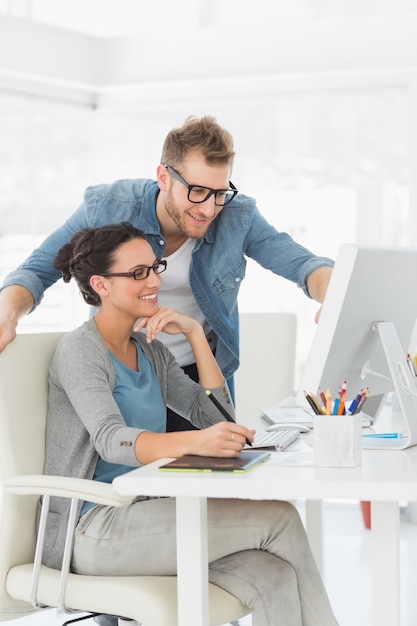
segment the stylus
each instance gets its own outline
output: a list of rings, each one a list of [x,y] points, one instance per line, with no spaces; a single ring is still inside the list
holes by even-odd
[[[210,390],[206,390],[206,394],[225,418],[228,422],[236,423],[232,416],[228,413],[217,399],[211,392]],[[246,437],[246,444],[250,446],[252,446],[252,444]]]
[[[394,432],[392,433],[366,433],[362,435],[363,437],[370,438],[401,438],[404,436],[403,433],[399,432]]]

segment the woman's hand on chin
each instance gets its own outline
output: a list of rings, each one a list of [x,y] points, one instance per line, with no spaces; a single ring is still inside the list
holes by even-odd
[[[147,341],[150,342],[156,338],[158,333],[163,332],[173,335],[180,334],[188,335],[194,331],[198,331],[203,328],[197,321],[190,317],[167,307],[161,307],[155,314],[149,317],[144,317],[137,321],[134,327],[135,332],[145,328],[146,332]]]

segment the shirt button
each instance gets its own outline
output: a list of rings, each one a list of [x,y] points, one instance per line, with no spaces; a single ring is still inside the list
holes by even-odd
[[[240,277],[236,277],[235,280],[236,283],[239,283],[241,281]]]
[[[165,245],[165,241],[161,239],[160,241],[159,239],[159,243],[161,246]]]

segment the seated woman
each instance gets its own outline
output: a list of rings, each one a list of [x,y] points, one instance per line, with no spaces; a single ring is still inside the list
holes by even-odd
[[[127,222],[79,231],[58,253],[54,263],[67,283],[74,276],[86,303],[99,307],[94,317],[62,338],[54,356],[50,371],[45,473],[111,482],[114,477],[163,457],[176,457],[186,454],[225,457],[237,456],[254,432],[239,424],[226,421],[204,392],[209,389],[226,410],[234,414],[227,386],[199,323],[189,317],[170,309],[158,307],[158,292],[166,263],[158,260],[142,232]],[[253,610],[252,626],[333,626],[337,624],[308,543],[303,525],[295,508],[288,502],[212,499],[208,501],[209,580],[232,593]],[[175,499],[144,497],[122,508],[82,503],[75,535],[72,563],[73,572],[94,575],[176,575]],[[56,498],[52,501],[43,562],[58,569],[61,564],[69,506],[67,501]],[[194,353],[200,384],[187,377],[168,349],[156,339],[160,332],[185,335]],[[169,406],[200,429],[166,433],[166,412]]]

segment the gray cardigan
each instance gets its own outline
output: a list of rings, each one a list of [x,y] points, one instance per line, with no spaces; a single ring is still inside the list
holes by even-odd
[[[97,329],[94,319],[90,319],[77,329],[64,335],[59,343],[50,367],[49,382],[49,396],[46,435],[46,453],[44,473],[48,474],[92,479],[99,455],[108,462],[136,467],[141,466],[134,453],[135,440],[142,430],[126,426],[112,393],[115,382],[115,372],[106,346]],[[142,333],[131,333],[138,341],[156,372],[165,404],[201,429],[224,419],[207,397],[203,388],[188,377],[180,367],[169,350],[159,340],[148,344]],[[61,565],[70,503],[65,499],[52,497],[47,528],[43,560],[46,565],[59,569]],[[228,412],[235,415],[226,382],[222,387],[213,390],[214,394]]]

